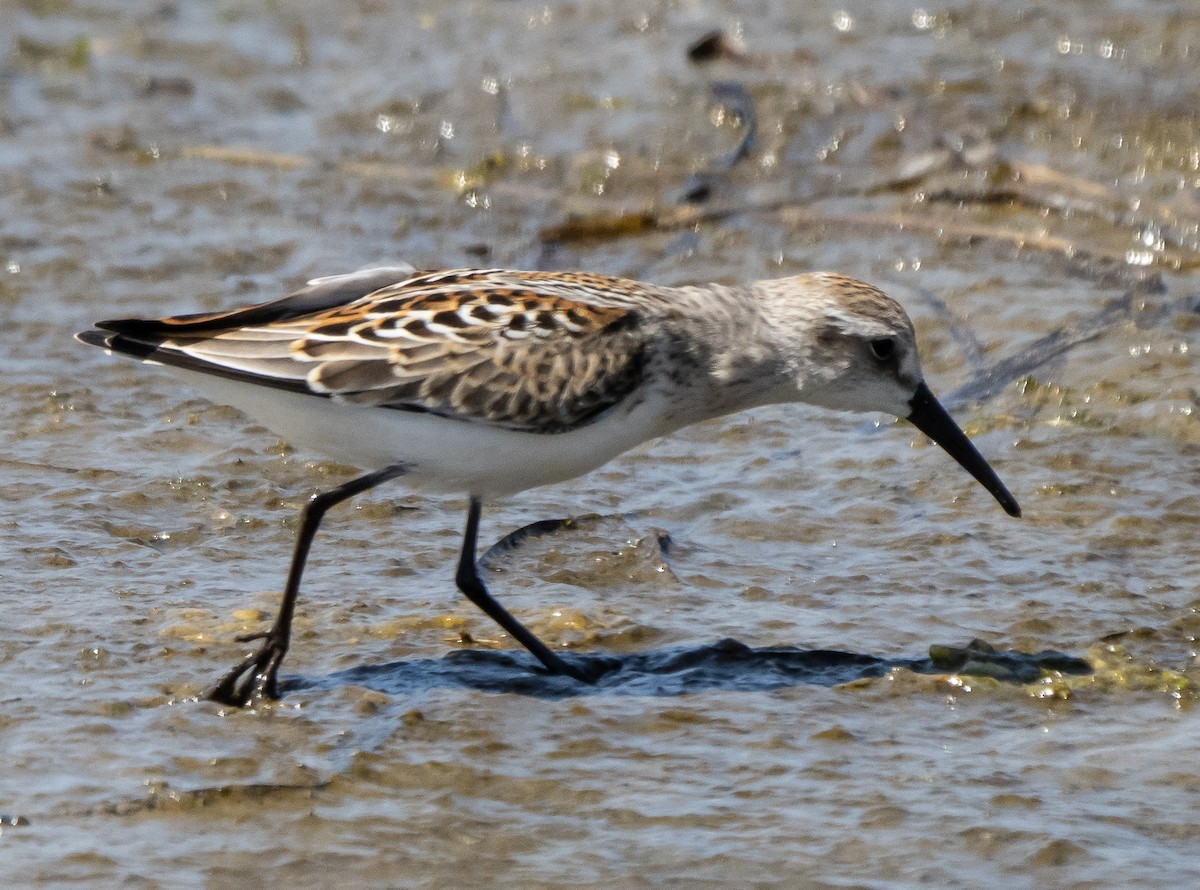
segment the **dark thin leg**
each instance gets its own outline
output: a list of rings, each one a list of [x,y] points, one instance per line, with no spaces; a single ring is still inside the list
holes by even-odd
[[[263,643],[257,652],[249,654],[203,695],[205,699],[240,707],[257,698],[278,699],[277,673],[289,646],[291,626],[302,575],[311,544],[325,513],[334,505],[405,473],[403,466],[393,466],[360,477],[328,491],[314,495],[303,510],[283,596],[274,624],[269,632],[250,634],[238,637],[239,642],[262,639]]]
[[[456,584],[469,600],[481,609],[539,660],[551,673],[569,676],[584,683],[594,683],[595,679],[589,677],[579,669],[569,664],[551,651],[492,597],[479,577],[475,558],[478,526],[481,512],[481,502],[479,498],[471,497],[462,548],[456,574]]]

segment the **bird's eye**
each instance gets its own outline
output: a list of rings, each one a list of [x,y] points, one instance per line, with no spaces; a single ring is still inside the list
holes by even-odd
[[[874,357],[880,361],[887,361],[893,358],[895,354],[895,340],[891,338],[881,338],[870,341],[870,347]]]

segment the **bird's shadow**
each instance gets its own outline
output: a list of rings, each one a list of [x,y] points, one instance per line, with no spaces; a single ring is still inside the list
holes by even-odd
[[[597,680],[592,685],[546,671],[529,653],[511,650],[457,650],[440,659],[413,659],[357,667],[323,676],[291,677],[282,682],[283,693],[355,685],[392,695],[411,695],[441,688],[459,688],[553,699],[595,695],[673,696],[706,691],[768,691],[805,685],[833,686],[861,679],[879,677],[898,667],[922,674],[978,673],[1018,684],[1037,680],[1045,668],[1075,675],[1092,671],[1088,662],[1052,651],[1033,654],[998,650],[976,641],[963,648],[932,647],[929,657],[891,658],[834,650],[809,650],[787,647],[752,648],[731,638],[707,645],[616,655],[573,654],[563,657]]]
[[[591,684],[548,672],[532,655],[522,650],[461,649],[438,659],[422,658],[356,667],[324,676],[290,677],[281,681],[281,691],[316,690],[355,685],[393,695],[410,695],[442,688],[460,688],[552,699],[599,695],[673,696],[713,690],[740,691],[767,691],[804,685],[833,686],[861,679],[879,677],[898,667],[922,674],[968,673],[1015,683],[1035,682],[1045,669],[1071,674],[1091,673],[1088,662],[1051,650],[1038,653],[999,650],[977,639],[962,647],[933,645],[925,657],[889,658],[845,651],[786,647],[752,648],[732,638],[710,644],[623,654],[556,653],[595,681]],[[569,519],[540,520],[509,533],[491,546],[479,560],[483,569],[536,539],[589,528],[607,517],[590,515]],[[669,566],[671,539],[663,533],[656,533],[656,566]]]

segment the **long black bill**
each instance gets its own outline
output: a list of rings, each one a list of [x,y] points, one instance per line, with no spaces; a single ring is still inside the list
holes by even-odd
[[[906,418],[926,435],[940,446],[990,492],[1008,514],[1018,518],[1021,514],[1019,504],[986,461],[928,388],[922,381],[909,403],[912,412]]]

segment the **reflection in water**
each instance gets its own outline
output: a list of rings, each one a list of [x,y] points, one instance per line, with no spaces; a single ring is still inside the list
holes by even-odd
[[[283,690],[325,688],[341,683],[356,684],[392,695],[406,695],[449,686],[550,698],[596,695],[638,695],[675,696],[712,690],[766,691],[807,684],[829,686],[875,677],[897,668],[925,674],[944,674],[950,671],[1022,683],[1035,682],[1044,670],[1070,674],[1090,674],[1089,662],[1054,652],[1035,653],[1001,652],[979,641],[965,648],[932,646],[930,658],[886,658],[847,652],[776,647],[754,649],[730,638],[710,645],[622,655],[571,655],[587,673],[600,675],[595,685],[581,684],[569,678],[547,674],[528,653],[477,649],[457,651],[442,659],[418,659],[340,671],[326,679],[293,679],[283,683]]]

